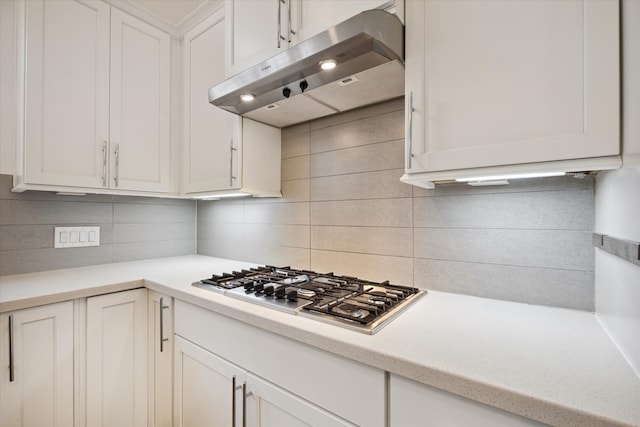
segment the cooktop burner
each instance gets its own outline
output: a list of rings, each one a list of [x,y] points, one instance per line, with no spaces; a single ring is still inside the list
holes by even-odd
[[[404,310],[414,301],[427,291],[416,288],[394,285],[387,282],[373,282],[347,276],[338,276],[331,273],[322,274],[310,271],[292,269],[288,267],[261,266],[256,268],[217,275],[196,282],[192,285],[287,312],[321,320],[370,334],[375,333]]]

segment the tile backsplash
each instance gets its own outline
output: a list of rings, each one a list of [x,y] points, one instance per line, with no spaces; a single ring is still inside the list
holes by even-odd
[[[594,181],[592,177],[581,178],[565,177],[514,181],[508,186],[472,188],[465,184],[438,185],[435,190],[426,190],[401,183],[399,179],[403,172],[404,138],[404,107],[402,98],[373,106],[283,129],[282,156],[282,198],[211,201],[198,201],[197,253],[260,263],[283,265],[339,274],[354,275],[373,280],[389,280],[395,283],[506,300],[587,310],[594,310],[594,251],[590,242],[594,219]]]
[[[100,195],[64,196],[48,192],[11,193],[12,177],[8,175],[0,175],[0,276],[7,275],[153,258],[191,254],[195,253],[195,229],[196,207],[194,201],[173,199]],[[54,249],[54,226],[74,226],[93,225],[100,226],[100,247]]]

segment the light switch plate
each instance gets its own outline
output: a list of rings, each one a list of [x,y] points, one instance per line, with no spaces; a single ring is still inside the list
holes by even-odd
[[[91,246],[100,246],[100,226],[88,226],[86,227],[55,227],[54,238],[54,248],[86,247]]]

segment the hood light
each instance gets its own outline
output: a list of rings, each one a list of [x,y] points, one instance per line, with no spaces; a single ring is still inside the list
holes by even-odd
[[[335,68],[337,64],[337,62],[336,61],[332,59],[327,59],[329,60],[324,60],[319,62],[319,64],[322,70],[330,70]]]
[[[244,102],[250,102],[254,100],[255,98],[256,97],[252,94],[242,94],[241,96],[240,94],[240,99]]]

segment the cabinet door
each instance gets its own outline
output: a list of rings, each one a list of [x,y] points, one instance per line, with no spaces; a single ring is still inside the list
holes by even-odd
[[[169,35],[113,8],[111,14],[111,70],[110,119],[111,187],[129,190],[168,192],[170,188],[170,40]]]
[[[148,385],[149,425],[157,427],[172,427],[172,411],[173,403],[172,399],[173,387],[173,348],[174,344],[173,335],[173,298],[153,291],[149,291],[148,319],[149,341]]]
[[[175,335],[174,402],[175,426],[194,427],[204,426],[221,427],[238,426],[242,425],[242,385],[245,379],[245,372],[234,365],[222,359],[194,344]]]
[[[192,193],[235,188],[239,186],[239,168],[240,158],[237,151],[240,141],[241,118],[220,108],[211,105],[208,101],[208,89],[225,79],[224,57],[225,47],[225,23],[224,14],[220,11],[185,35],[184,42],[184,116],[183,161],[184,168],[183,183],[183,193]]]
[[[382,9],[394,6],[395,0],[325,0],[321,1],[313,0],[291,0],[292,4],[292,28],[295,33],[295,42],[303,41],[364,11],[374,9]]]
[[[247,377],[247,395],[246,399],[247,409],[247,425],[253,427],[305,427],[309,426],[320,427],[346,427],[354,425],[260,378],[248,372]]]
[[[407,158],[407,172],[427,172],[611,156],[620,154],[619,125],[619,6],[617,1],[560,1],[533,0],[510,2],[495,0],[424,1],[408,0],[406,4],[406,97],[413,102],[407,109],[408,130],[407,143],[412,155]]]
[[[288,0],[225,0],[226,30],[226,76],[230,77],[283,51],[288,47],[287,27],[288,23]]]
[[[390,378],[390,427],[437,427],[441,426],[454,427],[464,427],[468,426],[481,427],[532,427],[545,425],[529,419],[477,402],[392,374]]]
[[[102,187],[106,174],[106,159],[102,149],[109,141],[109,28],[110,10],[108,5],[98,1],[80,1],[66,0],[54,1],[35,0],[26,2],[26,88],[24,109],[25,113],[25,182],[31,184],[44,184],[83,187]]]
[[[147,289],[136,289],[128,291],[103,295],[87,299],[87,328],[86,383],[87,426],[141,426],[147,424],[147,303]]]
[[[64,302],[1,314],[0,319],[0,338],[1,342],[0,367],[0,426],[29,426],[33,427],[50,426],[66,427],[74,425],[74,373],[73,302]]]

